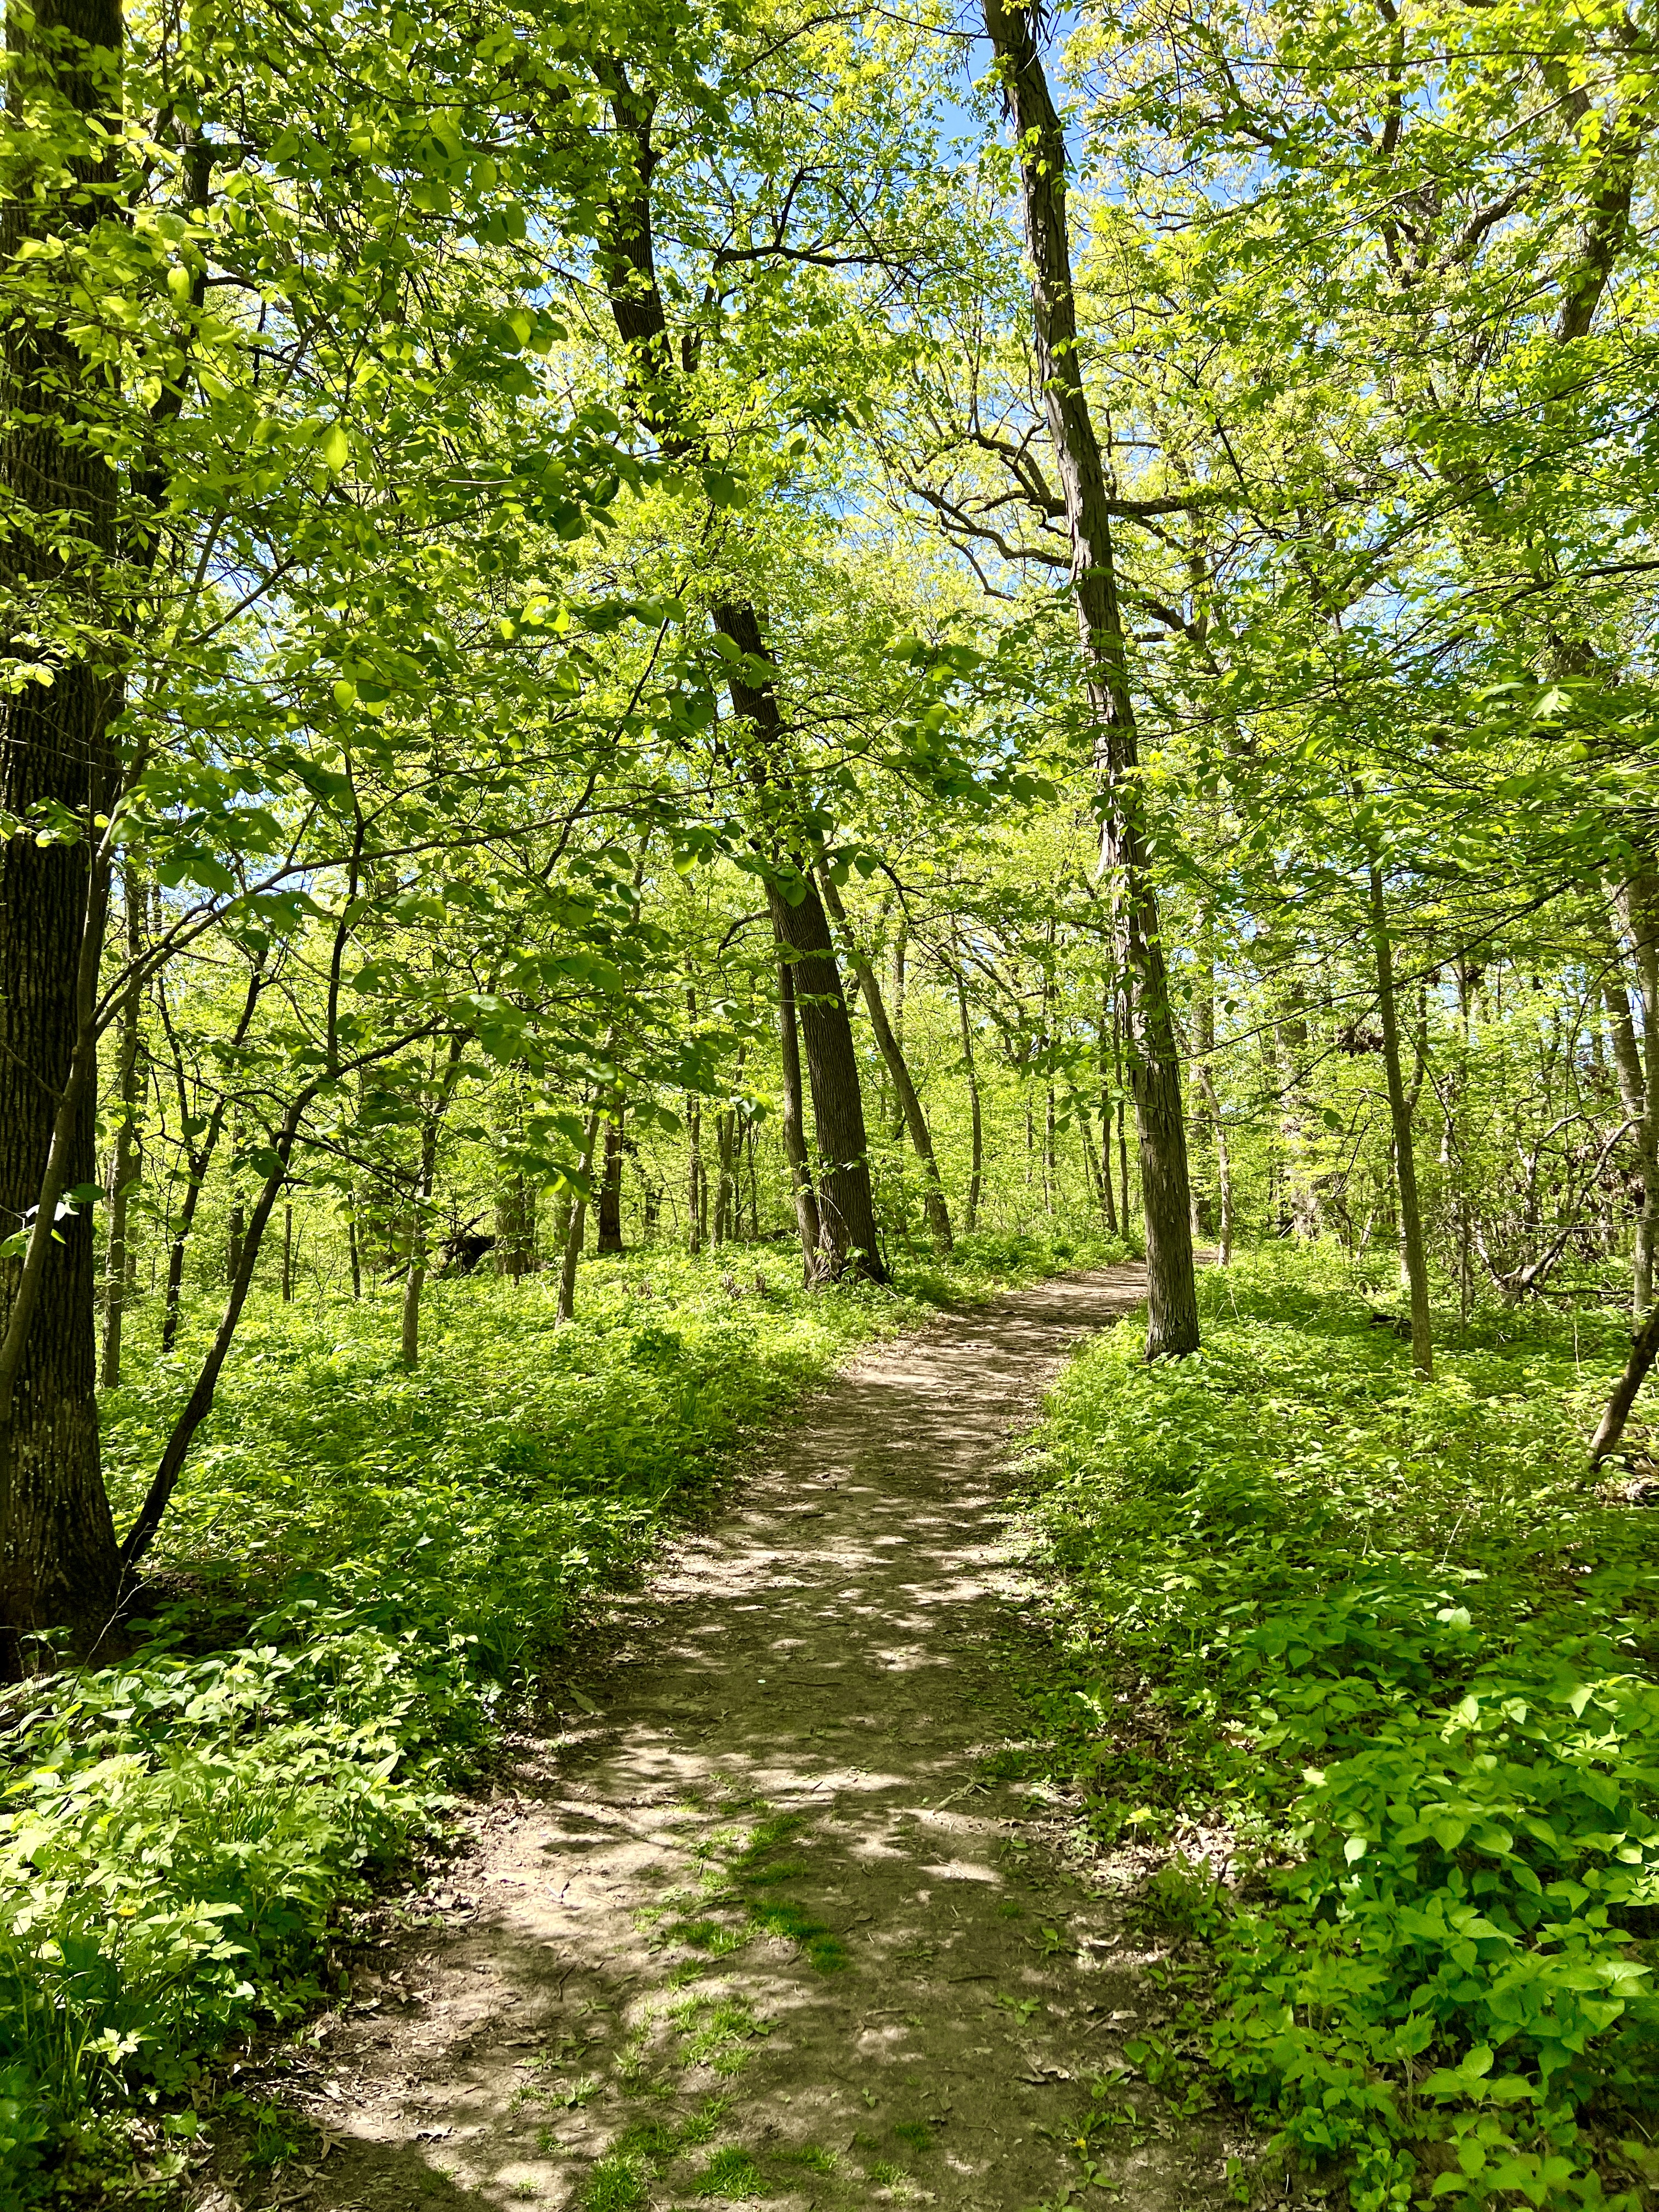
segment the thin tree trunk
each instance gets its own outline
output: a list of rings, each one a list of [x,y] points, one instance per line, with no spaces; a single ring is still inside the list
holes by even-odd
[[[956,977],[960,1038],[970,1109],[970,1152],[969,1177],[964,1214],[965,1233],[974,1235],[976,1227],[983,1167],[983,1139],[981,1102],[969,1020],[965,986],[959,970]]]
[[[902,1060],[904,1054],[904,1027],[907,991],[908,926],[902,912],[896,925],[891,953],[891,1027],[896,1044]],[[896,1144],[902,1142],[909,1118],[904,1102],[896,1087],[896,1109],[892,1134]]]
[[[290,1203],[284,1206],[281,1283],[281,1295],[283,1304],[293,1302],[294,1236],[293,1206]]]
[[[1103,987],[1097,1039],[1100,1069],[1100,1107],[1102,1123],[1100,1177],[1104,1228],[1109,1235],[1118,1236],[1127,1223],[1121,1224],[1114,1189],[1114,1168],[1112,1146],[1115,1096],[1115,1073],[1116,1060],[1115,1028],[1115,993],[1111,986]],[[1106,1064],[1109,1037],[1112,1066]]]
[[[1234,1195],[1229,1143],[1211,1073],[1206,1062],[1195,1064],[1195,1080],[1208,1112],[1213,1134],[1218,1188],[1218,1264],[1224,1267],[1231,1263],[1234,1237]]]
[[[1033,11],[1006,0],[984,0],[984,20],[1016,128],[1026,239],[1033,270],[1031,294],[1036,364],[1064,497],[1071,545],[1073,596],[1094,728],[1095,767],[1103,817],[1103,852],[1111,873],[1114,915],[1127,984],[1130,1087],[1137,1115],[1149,1287],[1148,1358],[1188,1352],[1200,1342],[1179,1066],[1158,914],[1142,817],[1138,733],[1129,682],[1104,470],[1080,374],[1066,204],[1066,149],[1036,45]]]
[[[142,951],[142,907],[136,874],[129,864],[123,874],[126,947],[130,979],[123,994],[118,1035],[116,1096],[119,1117],[113,1146],[108,1189],[108,1228],[105,1266],[105,1310],[100,1382],[106,1389],[117,1386],[120,1381],[123,1326],[130,1272],[129,1202],[134,1172],[142,979],[137,968]]]
[[[1659,1357],[1659,1305],[1656,1305],[1635,1334],[1625,1370],[1614,1389],[1592,1442],[1590,1456],[1593,1468],[1618,1448],[1640,1388]]]
[[[686,1095],[688,1144],[687,1189],[689,1225],[687,1249],[690,1256],[696,1256],[702,1248],[704,1212],[701,1152],[702,1109],[700,1095],[692,1091]],[[696,985],[689,980],[685,988],[685,1000],[690,1034],[695,1035],[696,1021]]]
[[[159,1528],[196,1433],[213,1407],[218,1378],[234,1338],[272,1211],[289,1176],[289,1163],[298,1132],[309,1107],[328,1083],[410,1048],[426,1033],[419,1030],[404,1035],[306,1086],[291,1103],[271,1144],[272,1163],[239,1245],[238,1264],[221,1322],[191,1394],[174,1424],[139,1514],[119,1550],[121,1566],[128,1573],[149,1547]]]
[[[1637,986],[1643,1011],[1643,1052],[1639,1056],[1633,1036],[1630,1040],[1630,1057],[1640,1072],[1640,1118],[1637,1137],[1644,1199],[1636,1224],[1632,1272],[1632,1315],[1639,1324],[1655,1303],[1656,1253],[1659,1244],[1659,879],[1644,875],[1625,884],[1620,896],[1620,921],[1633,960]]]
[[[819,880],[825,906],[839,929],[869,1014],[872,1027],[898,1099],[900,1110],[921,1169],[925,1214],[935,1249],[947,1255],[953,1246],[951,1225],[933,1151],[930,1131],[896,1034],[888,1016],[874,969],[863,954],[852,933],[838,890],[827,871],[820,871]]]
[[[1383,884],[1380,866],[1373,861],[1369,867],[1370,902],[1385,1069],[1389,1101],[1399,1201],[1401,1233],[1409,1282],[1413,1366],[1426,1379],[1433,1375],[1433,1357],[1428,1281],[1417,1183],[1411,1109],[1402,1073],[1392,956]]]
[[[227,1231],[227,1283],[234,1285],[241,1271],[247,1224],[247,1218],[245,1200],[240,1194],[233,1198],[228,1218]]]
[[[591,1180],[603,1113],[603,1103],[596,1101],[586,1124],[580,1163],[582,1182],[574,1193],[561,1262],[561,1273],[556,1317],[559,1325],[574,1320],[576,1274],[585,1235],[586,1206],[585,1188]]]
[[[214,1104],[198,1144],[190,1139],[191,1105],[180,1046],[172,1024],[163,984],[158,985],[157,1006],[173,1060],[186,1168],[185,1188],[179,1213],[172,1224],[161,1335],[161,1352],[168,1354],[174,1346],[179,1320],[184,1268],[201,1194],[221,1137],[227,1109],[227,1094],[221,1092]],[[233,1053],[245,1043],[266,978],[262,967],[256,965],[251,973],[241,1011],[229,1042]],[[236,1268],[233,1262],[228,1273],[232,1280]]]
[[[361,1253],[357,1232],[354,1194],[351,1207],[348,1213],[346,1221],[351,1292],[354,1302],[360,1301],[362,1295],[362,1271]]]
[[[792,964],[781,953],[777,963],[779,1033],[781,1079],[781,1132],[802,1252],[805,1281],[809,1288],[818,1279],[822,1233],[805,1140],[801,1073]]]
[[[400,1350],[403,1364],[411,1370],[418,1365],[422,1294],[427,1276],[429,1249],[428,1217],[435,1184],[436,1158],[441,1121],[453,1094],[466,1040],[466,1032],[452,1036],[447,1061],[434,1093],[427,1099],[422,1115],[420,1163],[411,1221],[411,1248],[401,1313]]]
[[[713,1215],[711,1243],[718,1248],[728,1241],[731,1234],[731,1219],[734,1174],[735,1109],[723,1109],[716,1115],[716,1188]]]
[[[776,942],[793,959],[795,1005],[812,1102],[819,1165],[817,1191],[823,1267],[832,1276],[849,1273],[882,1282],[888,1275],[878,1249],[860,1074],[851,1024],[826,910],[810,869],[795,860],[788,886],[800,894],[792,903],[781,873],[769,866],[766,878],[768,903]],[[714,624],[743,658],[726,677],[733,712],[753,728],[760,749],[762,780],[782,781],[787,776],[783,734],[769,657],[754,610],[744,601],[715,606]]]
[[[1121,1191],[1121,1214],[1123,1235],[1129,1235],[1132,1225],[1128,1153],[1127,1136],[1127,1114],[1123,1089],[1121,1048],[1122,1042],[1122,1026],[1120,1000],[1115,992],[1113,1000],[1113,1073],[1118,1106],[1116,1119],[1118,1161]]]
[[[10,835],[0,842],[0,1239],[25,1238],[22,1251],[0,1259],[0,1675],[19,1675],[27,1633],[57,1625],[83,1646],[109,1621],[118,1589],[118,1559],[100,1461],[95,1393],[96,1251],[91,1209],[59,1201],[95,1179],[97,982],[108,899],[108,820],[114,810],[118,771],[109,730],[123,695],[108,653],[70,653],[49,672],[0,694],[0,814],[34,825],[46,809],[83,825],[78,839]],[[0,480],[9,517],[0,550],[0,594],[24,629],[110,628],[101,577],[117,550],[117,478],[100,430],[106,368],[93,365],[70,333],[87,308],[77,295],[78,242],[94,227],[119,220],[109,194],[121,132],[119,76],[125,35],[118,0],[40,0],[8,9],[7,124],[15,138],[0,203],[0,266],[15,272],[26,249],[36,247],[33,305],[13,311],[0,339]],[[15,648],[23,665],[42,658],[32,639]]]

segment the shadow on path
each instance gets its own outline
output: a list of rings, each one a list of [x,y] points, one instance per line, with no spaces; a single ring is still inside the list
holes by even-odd
[[[334,2138],[320,2168],[275,2201],[355,2212],[530,2203],[609,2212],[767,2199],[782,2212],[913,2201],[965,2212],[1027,2212],[1081,2179],[1066,2135],[1097,2075],[1157,2004],[1111,1909],[1054,1859],[1044,1828],[1018,1817],[1024,1794],[987,1773],[982,1753],[1024,1726],[1006,1655],[1021,1630],[998,1487],[1008,1443],[1066,1351],[1143,1295],[1141,1270],[1122,1267],[1033,1287],[991,1310],[864,1355],[807,1406],[735,1510],[706,1538],[684,1543],[633,1610],[623,1658],[580,1693],[595,1710],[559,1741],[530,1747],[512,1795],[481,1810],[472,1855],[451,1874],[444,1928],[405,1940],[319,2045],[314,2072],[284,2087]],[[1199,2121],[1177,2136],[1168,2121],[1129,2124],[1109,2176],[1122,2194],[1077,2200],[1164,2212],[1224,2196],[1219,2140]]]

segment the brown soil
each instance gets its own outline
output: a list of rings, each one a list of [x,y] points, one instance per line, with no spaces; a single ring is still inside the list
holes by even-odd
[[[1017,2212],[1072,2201],[1159,2212],[1224,2199],[1223,2143],[1212,2124],[1173,2118],[1133,2081],[1117,2096],[1121,2120],[1094,2140],[1095,2187],[1067,2139],[1125,2039],[1163,2014],[1142,1951],[1019,1783],[997,1780],[984,1754],[1025,1729],[1013,1675],[1032,1591],[1012,1554],[998,1489],[1009,1445],[1065,1351],[1143,1295],[1138,1268],[1042,1284],[985,1313],[865,1354],[808,1405],[726,1520],[679,1547],[623,1620],[622,1648],[568,1692],[568,1731],[526,1747],[507,1794],[476,1810],[470,1851],[449,1870],[436,1924],[398,1937],[284,2080],[283,2094],[326,2130],[327,2155],[278,2168],[270,2202],[355,2212],[530,2203],[603,2212],[767,2200],[782,2212],[916,2201],[961,2212]]]

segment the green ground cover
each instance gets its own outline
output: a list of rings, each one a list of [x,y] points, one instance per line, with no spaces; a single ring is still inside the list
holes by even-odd
[[[1586,1473],[1584,1440],[1626,1340],[1613,1316],[1492,1314],[1452,1338],[1432,1385],[1413,1382],[1408,1352],[1334,1258],[1273,1255],[1206,1279],[1203,1352],[1147,1369],[1129,1327],[1099,1340],[1070,1367],[1054,1397],[1031,1470],[1040,1540],[1064,1574],[1059,1674],[1041,1699],[1054,1771],[1071,1783],[1098,1846],[1145,1838],[1164,1850],[1145,1905],[1197,1941],[1179,2026],[1129,2051],[1152,2078],[1176,2078],[1193,2057],[1278,2130],[1276,2148],[1345,2171],[1361,2210],[1416,2199],[1586,2203],[1659,2175],[1652,2152],[1659,2038],[1651,1939],[1659,1885],[1659,1514]]]
[[[963,1302],[1103,1251],[1083,1239],[966,1239],[949,1268],[911,1264],[896,1291],[854,1286],[808,1295],[787,1250],[761,1247],[694,1262],[662,1251],[583,1267],[577,1322],[558,1330],[550,1279],[433,1285],[418,1370],[398,1364],[395,1303],[256,1304],[149,1567],[149,1625],[105,1667],[53,1674],[3,1699],[5,1809],[0,1814],[0,2209],[26,2203],[86,2172],[126,2166],[131,2117],[144,2113],[148,2169],[166,2184],[166,2133],[193,2130],[189,2105],[227,2041],[306,2011],[331,1994],[341,1911],[398,1869],[487,1759],[500,1721],[602,1594],[636,1576],[666,1526],[703,1511],[755,1433],[862,1341],[911,1325],[939,1302]],[[138,1343],[102,1417],[117,1517],[130,1518],[193,1368],[191,1343],[165,1362]]]

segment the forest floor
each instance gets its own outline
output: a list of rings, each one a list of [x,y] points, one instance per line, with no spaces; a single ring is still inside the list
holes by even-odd
[[[319,2130],[325,2148],[278,2167],[272,2203],[336,2212],[533,2202],[596,2212],[767,2199],[782,2212],[910,2201],[964,2212],[1017,2212],[1075,2201],[1085,2179],[1067,2124],[1127,2039],[1164,2016],[1149,1948],[1065,1848],[1065,1832],[1018,1781],[998,1778],[997,1746],[1030,1732],[1018,1684],[1041,1666],[1043,1641],[1002,1502],[1008,1450],[1065,1354],[1145,1295],[1140,1269],[1127,1266],[1044,1284],[858,1357],[780,1433],[732,1510],[674,1549],[562,1697],[564,1725],[516,1740],[492,1797],[472,1809],[465,1849],[356,1975],[353,1998],[259,2088]],[[1215,2122],[1146,2109],[1098,2181],[1127,2212],[1225,2202],[1226,2144]],[[226,2212],[237,2197],[211,2188],[198,2203]]]

